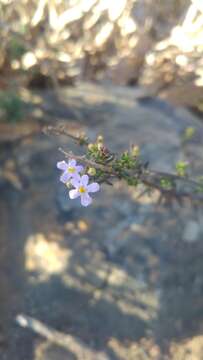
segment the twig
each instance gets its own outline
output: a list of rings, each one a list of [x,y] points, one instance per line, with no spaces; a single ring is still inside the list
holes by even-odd
[[[73,158],[86,164],[89,166],[102,170],[107,176],[115,177],[120,180],[122,179],[126,180],[126,176],[127,177],[135,178],[149,188],[158,190],[163,196],[168,197],[180,199],[180,203],[183,198],[188,198],[192,200],[203,201],[203,193],[198,191],[200,184],[195,180],[184,177],[178,175],[165,172],[158,171],[154,171],[149,169],[143,164],[139,162],[138,166],[133,169],[129,170],[124,169],[120,172],[116,171],[114,167],[106,164],[101,164],[101,163],[88,158],[86,155],[81,156],[73,154],[72,152],[63,150],[61,147],[59,150],[65,157],[69,158]],[[58,127],[48,126],[44,131],[45,133],[57,135],[64,135],[70,138],[80,145],[85,145],[86,147],[89,143],[85,137],[85,142],[81,142],[82,137],[71,134],[63,127]],[[165,179],[169,181],[171,185],[169,188],[162,186],[161,181]]]
[[[76,155],[71,152],[64,151],[62,148],[57,149],[66,156],[65,157],[69,158],[73,158],[82,162],[90,166],[94,167],[103,171],[111,175],[118,176],[118,175],[111,167],[107,165],[103,165],[92,160],[88,159],[87,159],[85,155],[81,156]]]
[[[49,134],[56,135],[64,135],[68,137],[77,143],[80,143],[81,141],[81,137],[79,136],[74,135],[67,131],[64,125],[62,125],[55,127],[50,125],[43,128],[43,132],[47,135],[51,135]],[[83,145],[88,145],[88,140],[86,139],[84,139],[84,141]]]
[[[192,200],[203,201],[203,193],[198,193],[197,190],[199,185],[200,184],[192,179],[190,179],[183,177],[178,177],[177,175],[168,173],[160,172],[156,171],[158,172],[148,170],[148,171],[142,174],[141,173],[140,179],[144,184],[155,189],[159,190],[163,195],[170,196],[176,198],[191,198]],[[173,181],[173,185],[174,187],[170,189],[164,189],[160,184],[160,180],[164,178],[169,179]],[[185,183],[185,189],[187,185],[191,189],[187,191],[183,188]],[[182,186],[182,189],[180,189],[180,182]]]

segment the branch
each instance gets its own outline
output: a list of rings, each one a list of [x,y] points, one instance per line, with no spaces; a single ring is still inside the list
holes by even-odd
[[[93,167],[97,169],[99,169],[110,175],[118,176],[118,175],[113,169],[111,166],[101,164],[87,158],[86,157],[85,155],[81,156],[76,155],[71,152],[65,151],[61,148],[57,149],[68,158],[73,158],[84,163],[89,166]]]
[[[148,190],[157,190],[164,196],[168,198],[175,198],[181,202],[182,199],[187,198],[197,201],[203,201],[203,184],[187,177],[165,172],[150,170],[140,159],[138,154],[134,155],[129,152],[126,152],[120,156],[114,154],[105,147],[98,139],[94,144],[90,144],[87,138],[83,135],[77,136],[69,133],[64,126],[55,127],[49,126],[43,131],[47,134],[60,135],[64,135],[68,137],[79,145],[83,145],[88,149],[86,154],[82,156],[76,155],[70,151],[66,151],[61,148],[58,149],[66,158],[74,158],[79,161],[102,172],[104,181],[108,183],[108,178],[116,178],[119,180],[124,179],[128,184],[136,186],[140,183],[145,185]],[[108,159],[108,155],[110,155],[110,160]]]
[[[143,183],[148,186],[152,187],[158,190],[165,195],[170,195],[168,196],[179,198],[189,198],[193,200],[202,201],[203,201],[203,193],[199,192],[198,193],[198,189],[201,185],[200,183],[192,179],[165,172],[153,171],[149,170],[144,173],[140,177]],[[172,182],[173,186],[171,189],[165,189],[161,187],[160,183],[162,179],[168,179]]]
[[[66,130],[66,126],[62,125],[60,125],[56,127],[49,125],[51,126],[45,126],[42,130],[45,135],[64,135],[67,137],[68,137],[75,142],[81,145],[86,145],[86,147],[89,143],[87,137],[84,136],[84,134],[82,134],[79,136],[74,135],[70,133],[70,132]],[[80,143],[83,142],[82,144]]]

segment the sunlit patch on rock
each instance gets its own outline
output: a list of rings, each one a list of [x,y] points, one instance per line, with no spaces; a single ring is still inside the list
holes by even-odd
[[[29,236],[26,243],[25,248],[25,267],[27,271],[36,273],[38,275],[37,278],[38,281],[46,281],[50,276],[60,274],[64,272],[68,266],[68,262],[70,258],[72,253],[69,249],[63,248],[56,242],[51,241],[42,234],[38,233]]]

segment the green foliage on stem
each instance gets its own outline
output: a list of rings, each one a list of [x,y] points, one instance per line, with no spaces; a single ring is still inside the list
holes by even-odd
[[[100,134],[95,143],[85,143],[87,146],[87,152],[82,156],[75,156],[76,161],[81,161],[86,164],[87,168],[86,168],[88,175],[92,177],[93,181],[104,182],[111,185],[114,180],[124,180],[128,185],[137,187],[138,184],[143,185],[148,194],[157,189],[161,194],[161,196],[173,199],[176,198],[182,205],[182,199],[188,198],[195,201],[203,201],[203,178],[189,178],[186,173],[188,165],[185,161],[179,161],[176,165],[176,174],[158,171],[150,170],[148,163],[143,162],[141,158],[139,157],[140,153],[139,147],[135,145],[128,151],[123,152],[120,156],[111,152],[104,144],[104,139]],[[81,146],[81,136],[80,138],[56,128],[56,129],[48,127],[49,131],[66,135],[73,139]],[[67,158],[73,158],[75,154],[59,149]],[[191,130],[187,130],[187,138],[195,133]]]
[[[188,167],[188,163],[187,163],[183,161],[180,161],[176,163],[176,169],[178,176],[184,177],[185,175],[186,177],[186,172]]]
[[[167,178],[163,178],[160,180],[160,184],[161,188],[168,191],[173,189],[173,185],[171,180]]]

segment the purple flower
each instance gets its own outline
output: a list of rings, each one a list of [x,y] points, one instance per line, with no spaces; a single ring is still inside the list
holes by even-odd
[[[81,177],[75,178],[71,180],[71,184],[76,188],[69,191],[69,195],[70,199],[74,199],[80,196],[81,198],[81,204],[86,207],[92,203],[92,199],[89,194],[90,193],[99,191],[100,187],[98,183],[94,182],[88,185],[89,179],[88,175],[84,175]]]
[[[77,163],[75,159],[72,159],[68,161],[68,163],[65,161],[63,161],[57,162],[57,168],[63,171],[63,172],[60,178],[60,181],[66,184],[70,179],[74,178],[79,176],[79,173],[83,171],[83,166],[79,165],[77,165]]]

